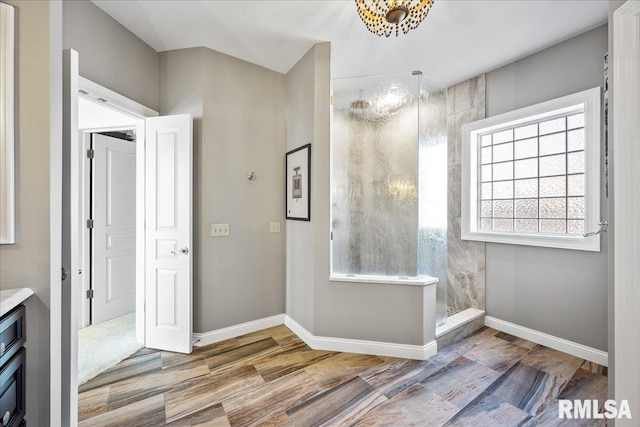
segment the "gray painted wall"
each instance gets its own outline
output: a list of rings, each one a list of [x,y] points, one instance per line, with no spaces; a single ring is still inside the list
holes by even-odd
[[[36,293],[26,301],[27,351],[27,364],[26,391],[28,425],[49,425],[49,337],[50,267],[49,169],[50,113],[50,34],[49,29],[50,11],[48,2],[28,2],[8,0],[16,9],[17,36],[16,41],[17,66],[16,71],[16,212],[16,245],[0,245],[0,289],[31,287]]]
[[[600,253],[487,243],[486,247],[487,315],[601,350],[607,351],[607,281],[608,233],[602,238],[602,249]],[[598,86],[603,86],[603,57],[607,49],[607,26],[603,25],[571,39],[486,74],[486,112],[487,117]],[[607,218],[608,205],[603,190],[601,203],[603,219]]]
[[[88,0],[63,0],[63,49],[72,48],[79,52],[79,69],[80,75],[155,110],[158,110],[158,53],[106,13]]]
[[[269,234],[269,222],[284,220],[284,192],[283,187],[285,142],[284,97],[284,79],[283,75],[205,48],[165,52],[160,55],[160,114],[189,112],[196,118],[194,132],[194,332],[206,332],[278,314],[284,313],[285,287],[284,233]],[[210,237],[212,223],[230,223],[230,237]],[[246,174],[256,172],[258,180],[249,182]]]
[[[202,258],[196,254],[202,254],[201,217],[202,198],[198,196],[201,192],[202,170],[202,128],[204,77],[204,48],[196,48],[164,52],[159,54],[159,111],[161,115],[181,114],[190,113],[193,119],[193,210],[193,238],[192,242],[193,264],[193,307],[194,331],[201,331],[201,318],[202,306],[199,302],[201,298],[201,286],[194,285],[202,283]]]
[[[314,331],[313,315],[314,297],[313,293],[314,239],[312,224],[307,222],[286,220],[286,313],[309,331]],[[308,143],[312,143],[312,173],[316,172],[314,132],[315,68],[316,50],[314,46],[292,68],[285,76],[285,84],[286,100],[285,105],[286,127],[286,152]],[[311,216],[312,220],[316,221],[314,209],[316,201],[312,199],[312,209]],[[312,198],[315,194],[316,183],[312,176]]]
[[[357,283],[330,282],[329,240],[330,222],[330,99],[331,87],[330,64],[330,43],[322,43],[314,46],[286,75],[287,150],[312,142],[311,191],[311,222],[287,221],[287,314],[315,335],[344,338],[421,345],[433,340],[435,332],[435,304],[431,307],[425,307],[425,295],[430,293],[422,287]]]
[[[284,75],[210,50],[205,57],[205,89],[204,94],[201,197],[202,201],[202,293],[200,302],[203,307],[201,325],[203,332],[283,313],[285,301],[285,237],[283,233],[269,234],[269,221],[280,221],[284,230],[284,191],[283,187],[285,138],[284,97]],[[222,238],[209,237],[211,223],[230,223],[230,236]],[[257,173],[257,181],[249,181],[246,176],[252,171]]]

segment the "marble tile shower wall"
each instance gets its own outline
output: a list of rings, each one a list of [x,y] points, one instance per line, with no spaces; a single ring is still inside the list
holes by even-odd
[[[461,241],[461,150],[462,142],[461,125],[485,118],[485,74],[479,76],[461,83],[448,89],[447,119],[448,141],[448,254],[447,295],[450,311],[458,312],[471,307],[485,310],[485,244],[481,242]]]

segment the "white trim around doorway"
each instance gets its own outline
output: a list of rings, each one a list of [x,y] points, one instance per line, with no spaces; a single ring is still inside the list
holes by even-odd
[[[616,426],[628,426],[637,425],[636,417],[640,416],[640,338],[640,219],[638,215],[640,207],[640,141],[638,137],[640,133],[640,81],[638,77],[640,73],[640,1],[628,1],[613,13],[613,121],[613,170],[614,210],[613,221],[614,255],[613,267],[614,277],[614,353],[613,360],[614,398],[618,401],[627,400],[634,420],[616,420]]]

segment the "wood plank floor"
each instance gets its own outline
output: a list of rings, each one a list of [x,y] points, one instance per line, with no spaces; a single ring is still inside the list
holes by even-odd
[[[144,349],[79,387],[79,426],[273,426],[282,425],[303,427],[320,425],[341,426],[551,426],[558,425],[558,399],[597,399],[602,403],[607,397],[607,369],[589,362],[485,327],[424,361],[312,350],[285,326],[279,326],[204,347],[196,347],[191,355],[185,355]],[[605,425],[602,419],[570,425]]]

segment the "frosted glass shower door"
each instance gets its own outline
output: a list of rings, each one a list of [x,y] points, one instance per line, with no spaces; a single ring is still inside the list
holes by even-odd
[[[410,74],[334,79],[334,94],[332,160],[332,261],[333,273],[343,274],[416,277],[418,273],[416,235],[418,228],[418,112],[419,85],[416,77]]]
[[[447,289],[447,179],[446,88],[422,75],[404,74],[335,79],[332,137],[331,205],[332,211],[332,275],[366,275],[413,278],[426,275],[438,278],[436,316],[438,326],[446,321]]]

